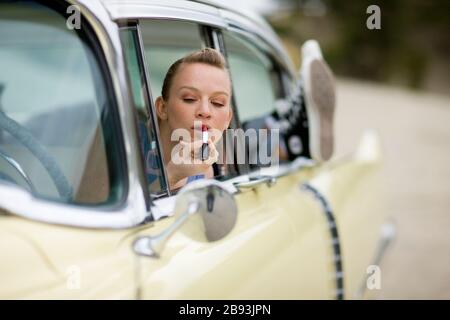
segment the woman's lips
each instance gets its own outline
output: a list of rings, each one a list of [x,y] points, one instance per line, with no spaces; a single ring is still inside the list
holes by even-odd
[[[198,127],[196,127],[192,126],[191,129],[194,130],[203,131],[202,128],[202,126]],[[207,125],[203,125],[206,126],[207,130],[210,131],[211,129],[211,127]]]

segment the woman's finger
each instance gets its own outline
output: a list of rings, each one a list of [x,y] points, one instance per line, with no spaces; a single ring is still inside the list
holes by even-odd
[[[210,144],[209,147],[209,153],[208,158],[203,162],[210,165],[218,161],[219,155],[218,151],[215,146],[214,144]]]
[[[201,148],[203,143],[202,140],[194,140],[191,144],[194,149],[197,150]]]

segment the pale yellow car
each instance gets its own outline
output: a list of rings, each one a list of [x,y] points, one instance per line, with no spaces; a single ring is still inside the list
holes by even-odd
[[[171,63],[187,53],[206,46],[218,49],[227,57],[233,82],[235,116],[231,128],[240,128],[244,122],[269,112],[288,95],[297,74],[278,37],[263,19],[253,14],[212,1],[144,0],[125,1],[57,0],[53,1],[0,1],[0,299],[345,299],[364,298],[369,290],[367,281],[380,261],[389,234],[381,233],[386,220],[379,178],[381,155],[377,134],[366,133],[353,153],[321,164],[302,157],[272,166],[257,167],[246,164],[227,164],[217,179],[195,181],[176,192],[167,189],[164,165],[156,164],[161,172],[159,186],[151,188],[145,169],[148,164],[141,146],[161,152],[153,102],[160,93],[164,75]]]

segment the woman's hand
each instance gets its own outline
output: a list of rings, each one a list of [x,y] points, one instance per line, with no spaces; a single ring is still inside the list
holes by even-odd
[[[209,156],[206,160],[202,161],[201,156],[202,141],[198,140],[191,142],[180,141],[172,150],[171,159],[167,165],[167,171],[170,187],[174,186],[181,180],[190,176],[202,174],[206,174],[210,166],[218,160],[218,152],[211,138],[208,139]]]

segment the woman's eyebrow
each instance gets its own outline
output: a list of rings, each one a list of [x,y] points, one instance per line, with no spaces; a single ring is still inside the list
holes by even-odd
[[[197,88],[188,86],[183,86],[179,88],[179,90],[186,89],[193,90],[199,92],[199,90]]]
[[[229,94],[223,91],[216,91],[218,92],[214,92],[213,95],[222,94],[228,96],[229,96]]]
[[[188,89],[198,92],[200,92],[200,90],[194,87],[187,86],[183,86],[178,89],[180,90],[184,89]],[[230,95],[226,92],[222,91],[217,91],[213,93],[213,95],[222,94],[228,96]]]

